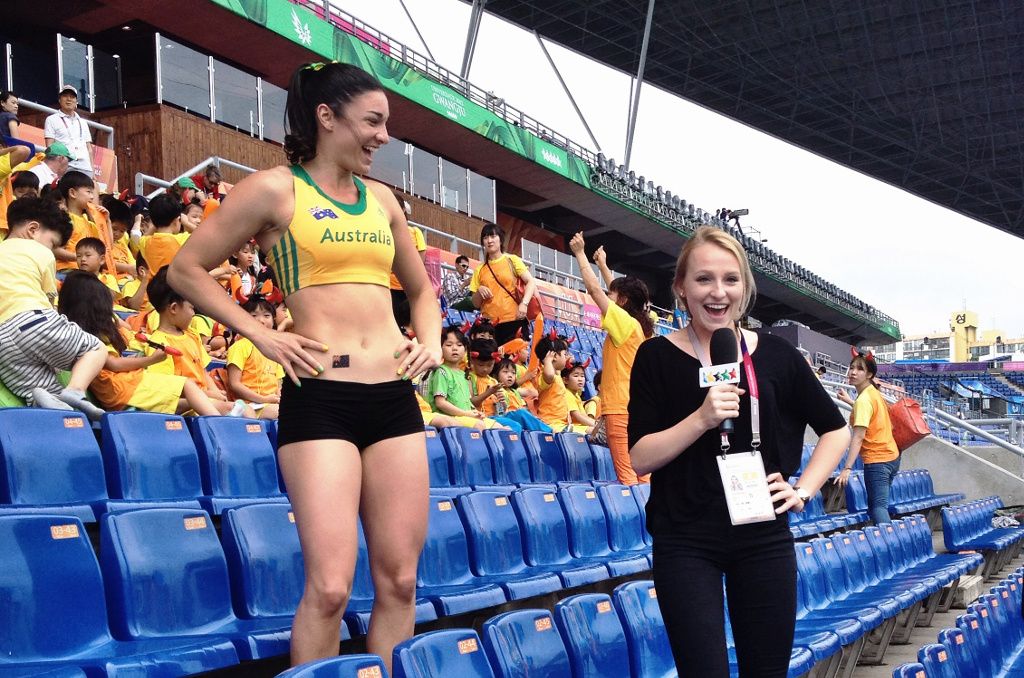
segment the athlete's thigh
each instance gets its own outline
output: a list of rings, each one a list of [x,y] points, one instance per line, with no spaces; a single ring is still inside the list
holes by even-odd
[[[363,464],[361,512],[372,569],[390,571],[417,560],[425,539],[429,498],[429,480],[424,433],[417,433],[388,439],[375,443],[364,450],[362,458]]]
[[[313,440],[286,444],[279,449],[278,458],[297,524],[307,575],[347,574],[350,578],[354,567],[358,547],[357,534],[357,522],[360,492],[361,466],[359,452],[352,443],[340,440]]]

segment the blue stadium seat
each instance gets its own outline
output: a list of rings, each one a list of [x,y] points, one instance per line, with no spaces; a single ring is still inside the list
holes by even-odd
[[[653,544],[653,539],[647,529],[646,516],[646,506],[650,496],[650,483],[638,483],[630,487],[639,510],[643,528],[643,537],[645,542],[650,545]]]
[[[87,674],[81,668],[70,666],[62,666],[64,667],[49,669],[41,667],[37,668],[33,667],[30,674],[26,672],[26,668],[10,669],[0,667],[0,678],[23,678],[27,675],[31,675],[34,678],[87,678]]]
[[[221,531],[223,545],[230,576],[232,598],[237,616],[248,619],[294,615],[304,588],[304,574],[302,554],[291,508],[289,504],[253,504],[227,510],[223,515]]]
[[[617,484],[607,484],[597,488],[598,492],[607,520],[611,547],[616,553],[626,555],[642,555],[651,563],[651,548],[644,540],[643,536],[645,531],[639,508],[629,487]]]
[[[455,507],[453,499],[432,494],[430,500],[428,527],[425,543],[418,565],[417,594],[432,601],[439,616],[453,615],[477,610],[505,603],[507,599],[501,587],[486,582],[476,577],[470,569],[468,544],[463,524]]]
[[[425,427],[426,445],[431,488],[448,487],[452,484],[450,480],[447,452],[441,440],[438,430],[432,427]]]
[[[565,645],[549,611],[541,609],[530,609],[503,613],[484,622],[482,633],[484,649],[496,676],[500,678],[562,678],[572,675]]]
[[[670,676],[675,675],[676,668],[659,606],[657,600],[657,592],[652,581],[634,581],[618,585],[613,594],[615,604],[625,635],[629,652],[630,663],[634,676]]]
[[[617,482],[618,480],[609,448],[605,446],[592,443],[590,444],[595,473],[595,477],[598,481]]]
[[[555,438],[555,434],[531,431],[524,431],[522,435],[527,453],[531,470],[531,476],[534,482],[546,483],[563,482],[567,481],[567,474],[565,462],[562,451]]]
[[[388,674],[384,664],[379,656],[371,654],[359,654],[334,657],[309,662],[287,670],[277,675],[276,678],[388,678]]]
[[[476,633],[469,629],[453,629],[425,633],[402,642],[394,648],[393,678],[450,678],[454,676],[493,678],[494,674]]]
[[[442,429],[441,434],[442,441],[448,452],[449,465],[449,475],[453,485],[468,485],[474,487],[484,485],[496,485],[495,476],[492,466],[490,454],[479,430],[459,426]]]
[[[938,635],[938,640],[947,650],[960,678],[978,678],[978,667],[980,662],[976,657],[963,631],[957,628],[947,628],[940,631]]]
[[[560,489],[558,494],[565,511],[570,538],[570,551],[576,559],[580,560],[603,563],[613,577],[645,571],[651,566],[645,555],[624,554],[613,552],[610,546],[607,519],[596,489],[581,485],[574,485]]]
[[[495,475],[496,482],[500,484],[524,485],[532,483],[528,457],[520,435],[510,430],[492,429],[483,432],[484,440],[489,450]]]
[[[81,413],[37,408],[7,408],[0,411],[0,515],[15,513],[38,513],[74,516],[84,522],[95,522],[96,518],[92,505],[100,504],[108,498],[101,454],[88,420]]]
[[[864,484],[862,472],[855,471],[851,473],[845,490],[847,511],[857,517],[859,522],[867,522],[869,518],[868,509],[866,488]]]
[[[588,483],[596,479],[592,451],[585,435],[571,432],[564,432],[556,435],[556,439],[561,449],[566,467],[566,479],[571,482],[579,482]]]
[[[101,446],[106,473],[107,486],[111,499],[105,506],[107,511],[163,506],[173,506],[189,509],[201,509],[200,503],[197,498],[203,495],[198,457],[194,443],[182,417],[157,413],[139,411],[108,413],[102,418],[101,433]]]
[[[528,565],[557,571],[565,588],[597,582],[609,578],[608,570],[603,564],[576,562],[569,551],[568,531],[563,510],[555,490],[538,488],[524,488],[511,494],[511,500],[522,530],[525,559]]]
[[[233,612],[226,559],[212,523],[207,513],[167,508],[157,508],[105,515],[101,523],[100,560],[106,586],[112,631],[118,639],[143,639],[177,637],[226,637],[232,641],[242,659],[255,659],[285,654],[289,651],[291,620],[286,618],[238,619]]]
[[[960,678],[960,674],[951,659],[948,649],[943,644],[929,644],[924,646],[919,650],[918,659],[924,674],[930,678]]]
[[[527,566],[523,555],[521,530],[508,496],[501,493],[481,491],[457,497],[456,502],[465,527],[470,547],[470,562],[474,572],[487,581],[500,585],[510,600],[517,600],[552,592],[562,588],[562,583],[558,575],[545,568]]]
[[[930,678],[931,674],[926,673],[925,667],[922,664],[914,662],[915,663],[905,663],[895,668],[892,674],[893,678]],[[936,678],[940,678],[940,674],[935,674]]]
[[[162,639],[124,642],[113,639],[107,625],[107,609],[99,566],[82,523],[74,517],[26,515],[0,517],[0,594],[0,670],[9,675],[33,675],[60,664],[70,663],[98,675],[122,671],[126,674],[143,675],[150,671],[172,676],[197,673],[238,664],[238,656],[234,647],[226,639],[210,637],[184,640]]]
[[[605,594],[580,594],[563,599],[555,605],[554,616],[568,653],[573,675],[582,678],[618,678],[631,675],[629,650],[622,625],[609,596]]]
[[[219,514],[228,508],[255,502],[286,502],[287,498],[280,492],[276,456],[267,436],[263,422],[245,418],[212,416],[193,418],[192,431],[199,457],[204,493],[210,498],[201,500],[210,513]]]

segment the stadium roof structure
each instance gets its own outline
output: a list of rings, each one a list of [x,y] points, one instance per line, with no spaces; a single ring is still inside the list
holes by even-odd
[[[639,67],[648,1],[655,4],[643,81],[877,179],[1019,237],[1024,237],[1024,76],[1020,58],[1020,36],[1024,34],[1024,12],[1019,0],[916,2],[909,0],[864,0],[856,2],[811,2],[800,0],[484,0],[485,11],[633,76]]]

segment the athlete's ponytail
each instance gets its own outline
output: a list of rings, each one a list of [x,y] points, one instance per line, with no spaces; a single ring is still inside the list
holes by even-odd
[[[336,62],[322,63],[318,62],[304,65],[295,71],[289,84],[286,111],[284,149],[289,163],[297,164],[311,160],[315,157],[318,132],[316,109],[322,103],[330,107],[335,116],[341,115],[345,106],[355,97],[366,92],[383,90],[381,83],[369,73],[355,66]]]

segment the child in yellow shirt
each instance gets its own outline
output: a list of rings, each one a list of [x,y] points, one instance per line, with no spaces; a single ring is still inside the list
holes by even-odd
[[[140,231],[132,230],[132,235],[137,241],[139,256],[147,261],[153,274],[168,266],[189,236],[189,232],[181,232],[180,219],[180,204],[171,195],[163,194],[150,201],[149,210],[154,229],[152,234],[142,235]]]
[[[602,415],[601,400],[601,384],[602,370],[598,370],[595,375],[593,381],[594,387],[597,391],[597,395],[584,402],[584,410],[587,415],[596,421]]]
[[[509,357],[504,357],[493,368],[492,375],[496,380],[501,389],[499,393],[504,397],[505,407],[504,417],[520,424],[524,430],[535,431],[552,432],[550,427],[534,415],[529,409],[521,392],[522,388],[516,386],[517,365]]]
[[[555,432],[563,431],[569,424],[570,418],[565,386],[560,373],[565,368],[569,358],[566,339],[553,333],[538,340],[535,351],[543,366],[537,384],[539,392],[537,416]]]
[[[278,419],[281,385],[285,374],[282,365],[269,359],[247,338],[241,337],[229,347],[227,354],[227,363],[228,385],[232,394],[245,400],[256,410],[261,418]],[[270,302],[261,298],[252,298],[241,307],[266,328],[275,329],[275,310]]]
[[[572,432],[588,434],[596,423],[594,419],[587,414],[582,399],[582,391],[586,382],[586,369],[587,363],[581,364],[568,364],[561,374],[566,390],[566,397],[568,405]]]
[[[122,293],[115,276],[103,270],[105,266],[106,247],[101,240],[91,237],[87,237],[78,241],[75,247],[76,261],[79,270],[94,276],[107,287],[114,301],[119,303],[122,296]]]
[[[167,270],[165,266],[148,283],[148,294],[153,307],[159,315],[158,329],[149,336],[152,341],[177,349],[181,355],[171,356],[147,369],[156,372],[184,376],[204,391],[220,414],[241,415],[254,418],[256,413],[241,399],[230,403],[225,394],[219,390],[206,369],[210,359],[199,335],[189,328],[195,314],[193,305],[172,289],[166,279]],[[145,345],[143,349],[148,355],[154,351],[153,346]]]

